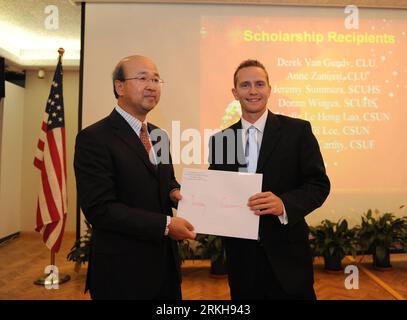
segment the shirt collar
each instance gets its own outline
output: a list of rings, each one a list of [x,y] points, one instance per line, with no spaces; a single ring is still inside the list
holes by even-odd
[[[143,122],[147,127],[147,121],[142,122],[138,119],[124,110],[119,106],[117,105],[115,108],[115,109],[128,123],[131,127],[136,133],[139,137],[142,124]]]
[[[259,132],[263,133],[266,124],[268,113],[268,109],[266,109],[260,118],[254,123],[253,124],[249,122],[242,117],[241,119],[242,125],[242,129],[243,129],[245,133],[250,126],[254,126]]]

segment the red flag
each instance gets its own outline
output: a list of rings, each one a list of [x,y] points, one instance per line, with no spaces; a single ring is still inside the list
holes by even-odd
[[[41,185],[39,191],[37,206],[36,231],[41,232],[43,236],[43,241],[50,250],[55,253],[59,251],[63,236],[67,213],[66,168],[66,152],[64,118],[63,93],[62,86],[63,74],[61,56],[60,55],[54,76],[46,106],[37,147],[34,164],[41,172]]]

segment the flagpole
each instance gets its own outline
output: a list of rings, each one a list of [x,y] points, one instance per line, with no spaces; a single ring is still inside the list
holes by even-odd
[[[62,59],[62,57],[65,51],[63,48],[59,48],[58,51],[59,55],[59,59]]]
[[[34,281],[34,284],[39,285],[44,285],[48,289],[58,289],[58,285],[67,282],[72,278],[67,274],[63,274],[59,273],[58,269],[55,263],[55,251],[51,248],[50,264],[44,270],[45,275],[38,278]],[[60,63],[65,51],[62,47],[58,49],[59,56],[58,60]]]

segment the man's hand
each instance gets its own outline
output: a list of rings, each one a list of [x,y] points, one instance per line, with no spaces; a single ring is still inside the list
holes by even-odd
[[[277,196],[271,192],[262,192],[256,194],[249,198],[248,205],[253,212],[257,215],[272,214],[278,216],[283,215],[284,211],[283,207],[284,208],[282,200]]]
[[[188,221],[180,217],[172,217],[170,223],[168,227],[169,230],[168,235],[170,237],[174,240],[195,239],[197,233],[193,232],[194,228]]]
[[[179,189],[175,189],[171,191],[169,197],[170,195],[171,202],[172,200],[174,204],[178,204],[178,200],[179,202],[182,198],[182,196]]]

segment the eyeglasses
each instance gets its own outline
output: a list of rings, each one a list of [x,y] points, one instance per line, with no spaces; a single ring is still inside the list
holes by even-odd
[[[132,80],[137,80],[140,84],[145,85],[150,82],[154,85],[161,86],[164,82],[162,79],[158,78],[150,78],[142,76],[140,77],[126,78],[121,81]]]

